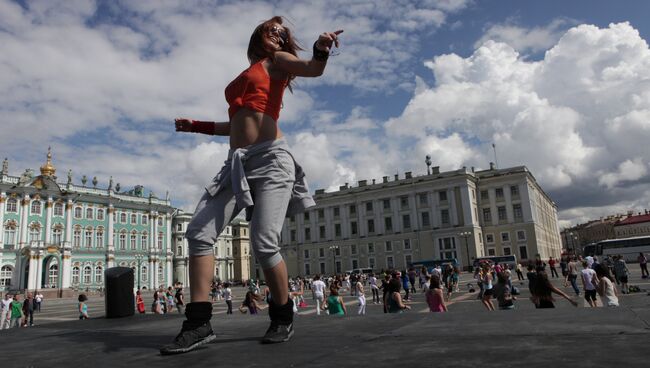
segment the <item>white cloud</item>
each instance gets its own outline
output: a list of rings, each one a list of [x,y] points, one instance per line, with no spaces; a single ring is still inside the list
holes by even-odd
[[[648,169],[642,158],[638,157],[633,160],[626,160],[620,164],[617,171],[608,173],[600,173],[599,184],[603,185],[610,189],[614,187],[621,182],[628,181],[634,181],[642,178],[648,174]]]
[[[553,19],[548,25],[544,26],[528,28],[516,25],[512,20],[502,24],[494,24],[487,29],[484,34],[475,44],[475,48],[479,47],[489,40],[506,43],[518,51],[522,53],[536,52],[545,50],[555,45],[567,28],[567,27],[576,23],[575,21],[564,18]]]

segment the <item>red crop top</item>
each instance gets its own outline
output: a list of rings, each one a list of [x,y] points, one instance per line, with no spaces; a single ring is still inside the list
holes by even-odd
[[[284,90],[287,85],[287,80],[280,80],[271,78],[262,64],[265,59],[252,65],[245,70],[226,87],[225,92],[225,96],[229,106],[228,112],[230,120],[241,108],[247,108],[254,111],[261,112],[270,116],[276,121],[278,120],[281,107]]]

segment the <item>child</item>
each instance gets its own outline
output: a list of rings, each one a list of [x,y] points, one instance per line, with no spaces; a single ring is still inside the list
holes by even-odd
[[[80,320],[89,319],[87,305],[85,302],[88,300],[87,296],[84,294],[80,294],[78,298],[79,321]]]

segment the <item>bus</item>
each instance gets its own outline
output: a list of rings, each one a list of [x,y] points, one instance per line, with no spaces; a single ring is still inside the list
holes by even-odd
[[[408,265],[417,269],[419,269],[422,267],[426,267],[429,273],[437,266],[441,266],[443,269],[447,264],[451,264],[453,266],[458,266],[459,264],[456,258],[452,259],[428,260],[413,261]]]
[[[621,255],[626,262],[636,262],[639,253],[650,253],[650,236],[642,236],[638,237],[633,237],[618,239],[610,239],[601,241],[595,244],[594,250],[592,254],[598,256],[608,256]]]
[[[480,257],[474,260],[474,268],[478,267],[481,262],[489,262],[493,264],[497,264],[496,263],[509,265],[512,270],[516,269],[517,263],[517,259],[515,255],[510,255],[506,256],[492,256]]]

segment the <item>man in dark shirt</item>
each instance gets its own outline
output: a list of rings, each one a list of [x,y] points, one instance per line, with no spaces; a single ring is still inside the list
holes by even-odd
[[[22,308],[24,316],[24,320],[23,325],[27,325],[29,323],[29,327],[33,326],[33,316],[35,308],[35,301],[33,297],[33,296],[32,292],[28,293],[26,298],[22,306]]]

